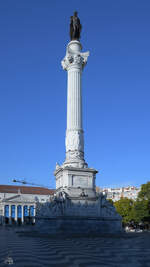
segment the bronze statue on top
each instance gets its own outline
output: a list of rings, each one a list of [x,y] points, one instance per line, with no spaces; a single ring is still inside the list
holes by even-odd
[[[77,12],[75,11],[73,16],[69,17],[71,18],[70,25],[70,37],[71,41],[74,40],[78,40],[80,39],[80,35],[82,26],[80,23],[80,20],[77,15]]]

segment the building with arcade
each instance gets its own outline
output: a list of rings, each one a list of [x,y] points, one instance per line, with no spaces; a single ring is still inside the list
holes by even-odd
[[[0,223],[1,225],[12,224],[26,224],[35,223],[36,207],[37,202],[44,203],[50,200],[50,196],[53,195],[53,194],[55,190],[42,187],[20,186],[4,185],[0,185]]]

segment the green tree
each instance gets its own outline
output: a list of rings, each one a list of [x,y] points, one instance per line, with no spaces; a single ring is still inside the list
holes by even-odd
[[[116,208],[117,212],[121,215],[123,219],[123,223],[126,224],[132,221],[133,221],[136,223],[144,222],[145,223],[150,223],[150,182],[146,182],[148,183],[142,185],[141,187],[141,191],[139,192],[137,200],[135,201],[132,200],[127,198],[122,198],[118,201],[113,203]]]
[[[134,204],[131,213],[132,220],[137,223],[149,221],[149,201],[144,199],[143,200],[137,199]]]
[[[115,202],[114,201],[114,205],[116,208],[117,212],[121,215],[123,219],[123,223],[126,224],[130,222],[132,219],[133,221],[133,214],[132,210],[133,212],[134,201],[130,199],[126,198],[121,198],[121,199]]]
[[[145,183],[147,184],[142,184],[141,189],[138,195],[138,199],[145,200],[149,200],[150,202],[150,182]]]

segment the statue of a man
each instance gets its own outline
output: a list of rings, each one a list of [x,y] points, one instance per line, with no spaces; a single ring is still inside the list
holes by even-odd
[[[77,12],[75,11],[73,16],[71,16],[70,27],[70,39],[73,40],[78,40],[80,39],[80,35],[82,26],[80,23],[80,20],[77,15]]]

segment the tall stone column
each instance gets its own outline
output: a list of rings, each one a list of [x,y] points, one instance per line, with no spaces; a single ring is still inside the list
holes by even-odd
[[[91,198],[95,198],[95,176],[97,172],[95,169],[89,168],[87,164],[84,159],[84,136],[82,120],[82,72],[85,65],[86,65],[89,54],[89,52],[82,53],[81,51],[82,47],[80,42],[77,40],[72,40],[67,46],[65,58],[61,61],[63,69],[67,71],[67,77],[68,75],[67,84],[67,124],[65,144],[66,146],[66,159],[62,165],[56,164],[56,169],[54,173],[56,178],[56,189],[57,193],[63,190],[68,194],[70,198],[80,198],[80,196],[85,195]]]
[[[80,52],[82,48],[81,43],[75,39],[68,44],[65,58],[61,61],[63,69],[67,71],[68,75],[67,92],[67,119],[66,142],[66,159],[64,163],[65,166],[77,167],[82,168],[86,168],[87,166],[84,159],[84,137],[82,121],[82,81],[81,83],[82,75],[82,71],[87,61],[88,55],[89,57],[89,52],[83,53]]]

